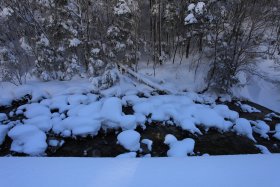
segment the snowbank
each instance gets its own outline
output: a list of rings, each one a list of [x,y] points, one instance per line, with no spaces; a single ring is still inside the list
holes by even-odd
[[[170,158],[163,158],[115,159],[70,158],[0,158],[0,186],[20,187],[50,187],[54,186],[67,187],[87,187],[91,186],[102,187],[165,187],[169,187],[173,186],[180,187],[192,186],[207,187],[246,187],[250,186],[255,187],[279,187],[280,158],[280,154],[268,155],[260,155],[255,155],[204,157]]]

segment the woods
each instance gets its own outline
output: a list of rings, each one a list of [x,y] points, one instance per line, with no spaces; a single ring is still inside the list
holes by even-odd
[[[94,84],[101,88],[105,88],[115,83],[118,79],[116,64],[126,65],[137,72],[139,60],[143,60],[153,64],[154,69],[168,62],[179,64],[184,60],[196,55],[200,60],[194,62],[193,67],[197,67],[202,63],[206,63],[208,68],[207,89],[213,89],[219,92],[228,92],[231,87],[239,82],[238,77],[239,73],[252,74],[259,74],[254,65],[257,58],[268,58],[275,59],[275,66],[279,68],[280,40],[280,4],[278,0],[236,0],[232,1],[220,0],[206,0],[202,1],[192,0],[182,0],[178,1],[166,0],[59,0],[1,0],[0,5],[0,59],[1,73],[0,80],[9,81],[17,85],[25,82],[26,76],[33,75],[43,80],[68,80],[77,75],[90,78]]]

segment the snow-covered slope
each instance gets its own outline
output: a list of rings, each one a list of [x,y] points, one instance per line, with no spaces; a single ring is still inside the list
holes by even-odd
[[[280,167],[280,155],[244,155],[242,156],[196,157],[184,158],[173,158],[125,159],[103,159],[69,158],[0,158],[0,186],[6,187],[53,187],[57,186],[62,187],[155,187],[185,187],[189,186],[208,187],[265,187],[280,187],[279,177]]]

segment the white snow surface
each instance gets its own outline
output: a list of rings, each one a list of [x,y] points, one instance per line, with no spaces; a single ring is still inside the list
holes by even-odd
[[[130,151],[138,151],[140,148],[140,137],[141,137],[139,133],[133,130],[128,130],[121,132],[117,137],[118,143],[124,147],[126,149]]]
[[[270,129],[269,125],[267,125],[264,121],[258,120],[254,123],[252,123],[256,126],[253,127],[253,131],[259,134],[260,134],[261,137],[268,139],[269,137],[267,133],[271,130]]]
[[[19,187],[49,187],[53,186],[68,187],[90,187],[94,186],[99,187],[153,187],[157,186],[164,187],[184,187],[188,186],[211,187],[246,187],[250,186],[257,187],[262,187],[266,186],[273,187],[279,187],[280,158],[280,154],[266,155],[260,154],[256,155],[224,156],[186,157],[188,158],[141,158],[133,159],[129,158],[117,159],[99,158],[101,159],[83,158],[16,158],[10,157],[0,158],[0,186]]]
[[[16,152],[29,154],[30,155],[35,156],[44,154],[45,151],[47,147],[46,138],[46,137],[45,133],[40,130],[36,127],[31,125],[17,125],[8,132],[8,136],[13,140],[11,147],[11,150]]]
[[[165,136],[165,140],[164,143],[168,145],[170,149],[168,150],[167,155],[169,157],[185,157],[189,154],[193,153],[194,147],[195,146],[195,142],[193,139],[189,138],[184,139],[180,141],[178,141],[176,137],[170,134],[169,134]]]
[[[253,136],[253,131],[250,123],[247,119],[241,118],[240,118],[236,120],[236,123],[233,128],[236,132],[237,134],[245,136],[252,140],[256,142],[256,141]]]
[[[1,122],[8,119],[6,114],[4,113],[0,113],[0,122]]]
[[[136,158],[137,154],[136,152],[127,152],[129,153],[124,153],[117,156],[115,157],[118,158]]]

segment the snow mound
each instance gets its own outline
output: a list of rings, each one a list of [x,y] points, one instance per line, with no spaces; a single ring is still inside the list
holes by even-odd
[[[248,120],[243,118],[238,118],[240,119],[237,119],[233,128],[237,134],[242,135],[247,137],[255,142],[256,142],[256,141],[253,136],[253,131],[249,121]]]
[[[33,104],[29,104],[23,105],[19,107],[18,106],[18,111],[20,111],[25,110],[24,115],[28,118],[33,118],[39,116],[51,116],[51,113],[49,108],[41,104],[35,103],[31,103]]]
[[[195,143],[195,142],[193,139],[189,138],[183,139],[185,140],[178,141],[176,137],[170,134],[169,134],[167,135],[166,135],[164,143],[168,145],[169,145],[170,149],[168,150],[167,155],[169,157],[184,157],[189,155],[187,154],[192,154],[194,149]]]
[[[45,154],[44,153],[47,147],[46,138],[46,137],[45,133],[40,130],[36,127],[31,125],[18,125],[13,128],[8,132],[8,136],[13,140],[11,147],[11,151],[15,151],[15,152],[28,154],[34,156]]]
[[[130,151],[138,151],[140,148],[140,142],[139,144],[140,138],[140,134],[137,132],[133,130],[127,130],[122,132],[117,136],[118,142],[121,145],[126,149]]]
[[[105,100],[101,109],[100,115],[103,119],[103,124],[109,128],[116,128],[120,127],[124,130],[128,130],[135,129],[137,125],[136,117],[132,115],[123,115],[122,112],[122,100],[116,97],[112,97],[105,99]]]
[[[53,125],[53,130],[56,134],[60,134],[61,133],[65,136],[70,136],[71,134],[74,136],[83,136],[90,135],[94,136],[97,135],[97,134],[100,129],[101,125],[99,121],[84,117],[83,118],[77,117],[68,117],[63,120],[60,121],[58,117],[56,122],[53,122],[54,126]]]
[[[261,137],[268,139],[269,137],[267,133],[271,130],[270,129],[269,125],[267,125],[264,121],[258,120],[255,122],[252,123],[256,126],[253,127],[253,131],[259,134],[260,134]]]
[[[4,121],[8,119],[7,115],[4,113],[0,113],[0,122]]]
[[[28,125],[32,125],[37,127],[41,130],[45,132],[48,132],[52,127],[51,118],[48,116],[38,116],[33,118],[25,120],[24,119],[24,124]]]

